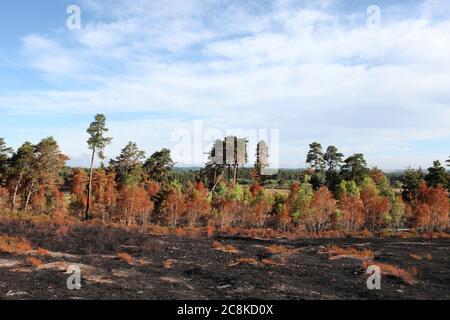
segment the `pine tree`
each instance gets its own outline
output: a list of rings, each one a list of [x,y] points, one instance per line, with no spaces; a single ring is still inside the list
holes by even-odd
[[[440,161],[436,160],[438,161],[434,161],[433,166],[428,169],[429,173],[425,176],[425,180],[428,184],[429,186],[436,187],[439,185],[444,186],[442,187],[447,187],[448,183],[447,177],[447,173],[445,169],[441,164]]]
[[[111,143],[112,138],[104,136],[110,130],[106,128],[106,117],[102,114],[97,114],[94,121],[92,122],[87,130],[87,132],[90,136],[87,142],[89,148],[92,152],[90,164],[90,168],[88,184],[88,192],[86,208],[85,215],[85,220],[89,220],[89,214],[91,198],[92,189],[93,167],[96,153],[100,159],[104,159],[104,150],[107,145]]]

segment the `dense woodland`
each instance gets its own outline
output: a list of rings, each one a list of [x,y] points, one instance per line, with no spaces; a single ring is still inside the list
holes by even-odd
[[[280,170],[275,176],[263,176],[258,161],[253,168],[240,168],[237,174],[237,181],[231,181],[224,175],[212,180],[208,165],[202,169],[176,169],[168,148],[154,153],[149,158],[133,141],[126,145],[118,156],[96,169],[93,165],[96,159],[105,160],[104,149],[111,141],[104,115],[97,115],[87,131],[90,137],[87,144],[92,153],[90,168],[72,168],[65,166],[69,158],[61,152],[57,142],[51,137],[43,139],[37,144],[26,142],[16,150],[9,147],[4,139],[0,138],[0,216],[21,214],[72,217],[82,220],[95,221],[122,226],[141,226],[156,225],[174,228],[186,228],[207,227],[223,230],[230,228],[255,229],[270,229],[282,232],[307,232],[316,234],[328,231],[352,232],[414,229],[421,233],[445,231],[449,226],[449,203],[450,175],[442,163],[436,160],[428,170],[407,168],[404,172],[387,175],[377,168],[368,168],[363,154],[357,154],[346,157],[333,145],[325,149],[317,142],[311,144],[306,158],[309,168],[304,170]],[[444,165],[450,168],[450,157]]]

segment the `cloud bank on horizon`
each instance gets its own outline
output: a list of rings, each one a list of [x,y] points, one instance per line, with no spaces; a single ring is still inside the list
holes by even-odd
[[[303,167],[309,142],[318,141],[325,145],[334,144],[347,155],[357,152],[365,153],[369,163],[386,169],[429,166],[434,159],[446,160],[450,152],[450,3],[436,0],[412,1],[379,1],[213,0],[135,0],[132,5],[126,0],[99,0],[63,1],[57,5],[47,0],[37,4],[26,2],[37,15],[28,21],[21,16],[20,1],[7,4],[0,34],[5,41],[0,53],[0,134],[16,147],[25,140],[36,140],[53,134],[75,166],[88,163],[85,129],[95,113],[105,113],[115,142],[107,151],[109,156],[115,156],[130,139],[150,153],[161,147],[172,147],[171,134],[181,128],[190,129],[194,121],[201,120],[204,126],[224,130],[237,128],[280,129],[280,165],[286,167]],[[71,4],[80,5],[82,30],[66,30],[66,7]],[[381,8],[381,24],[379,28],[367,28],[367,7],[374,4]],[[200,165],[203,155],[198,154],[193,162]],[[16,28],[18,18],[24,25]]]

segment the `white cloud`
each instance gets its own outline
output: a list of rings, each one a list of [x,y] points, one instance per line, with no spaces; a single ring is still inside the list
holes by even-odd
[[[128,122],[120,123],[121,129],[114,132],[118,141],[141,140],[150,147],[149,141],[169,144],[170,131],[189,124],[194,119],[201,119],[219,128],[278,128],[282,130],[282,163],[298,165],[298,156],[313,139],[342,146],[350,152],[361,150],[391,167],[395,161],[378,155],[384,151],[399,155],[419,140],[450,139],[450,59],[450,19],[433,20],[432,15],[436,13],[435,3],[429,0],[417,10],[423,10],[421,17],[384,20],[381,30],[367,30],[365,24],[355,24],[355,15],[364,17],[365,12],[352,14],[330,11],[330,0],[300,8],[294,1],[281,1],[266,8],[261,5],[250,3],[251,8],[233,1],[226,5],[215,2],[189,1],[137,1],[130,7],[125,1],[111,1],[107,5],[95,0],[86,0],[85,4],[95,11],[100,20],[88,23],[83,30],[74,36],[77,46],[57,38],[32,35],[24,38],[24,51],[32,66],[47,76],[60,76],[69,73],[91,86],[89,90],[67,87],[60,90],[14,92],[0,96],[0,109],[13,111],[76,114],[145,112],[172,115],[169,119],[139,125]],[[150,126],[153,132],[169,131],[165,136],[155,140],[140,128]],[[120,67],[111,72],[111,65]],[[102,21],[106,15],[109,22]]]

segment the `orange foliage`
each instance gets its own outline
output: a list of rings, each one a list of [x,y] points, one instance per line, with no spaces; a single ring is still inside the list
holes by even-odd
[[[36,252],[39,255],[41,255],[45,256],[50,254],[51,253],[47,250],[48,249],[38,248]]]
[[[257,197],[263,190],[261,186],[258,182],[256,182],[251,186],[250,191],[253,197]]]
[[[380,196],[376,189],[373,187],[369,186],[363,188],[361,192],[361,199],[364,205],[364,219],[367,229],[373,232],[374,231],[381,229],[385,220],[385,216],[390,212],[392,206],[389,198]]]
[[[422,181],[419,187],[418,197],[413,201],[412,208],[414,220],[414,225],[423,232],[441,231],[446,229],[448,227],[450,206],[448,199],[448,192],[440,186],[436,187],[428,187],[424,181]]]
[[[304,221],[305,225],[309,231],[317,233],[323,231],[329,226],[336,211],[336,201],[331,193],[327,187],[322,187],[315,192],[311,204],[311,209],[306,212],[304,216]]]
[[[195,183],[193,187],[189,190],[186,202],[187,202],[187,214],[190,226],[195,227],[197,223],[200,218],[207,217],[211,210],[211,206],[208,200],[209,195],[202,181],[199,183]]]
[[[38,267],[44,264],[45,263],[41,260],[37,258],[33,257],[28,257],[26,260],[27,264],[33,267]]]
[[[180,217],[186,213],[186,203],[183,195],[180,191],[173,187],[171,187],[164,199],[162,205],[162,210],[164,214],[163,220],[167,223],[173,227],[177,227]]]
[[[279,217],[279,222],[281,230],[285,231],[290,223],[292,222],[292,217],[291,215],[295,207],[296,202],[298,193],[300,189],[300,184],[297,182],[295,182],[291,184],[290,191],[287,199],[283,206],[282,210]]]
[[[138,186],[124,186],[120,189],[117,204],[117,211],[119,215],[119,219],[122,219],[126,225],[130,225],[137,222],[142,225],[146,225],[148,223],[149,217],[154,208],[154,204],[150,199],[144,186],[140,185]]]
[[[5,210],[8,206],[8,202],[9,196],[8,191],[7,189],[0,186],[0,215],[4,209]]]
[[[414,260],[419,261],[423,260],[423,257],[419,255],[414,254],[410,254],[410,257]]]
[[[319,251],[320,254],[325,254],[329,255],[331,260],[334,260],[344,258],[352,258],[360,260],[374,259],[374,253],[373,251],[369,249],[365,249],[359,250],[355,248],[352,247],[344,248],[337,246],[331,246],[324,249],[326,250]]]
[[[375,265],[379,267],[381,270],[382,275],[391,276],[401,279],[405,284],[412,285],[416,283],[415,276],[417,274],[417,270],[413,267],[409,271],[394,265],[383,263],[376,263],[369,261],[367,261],[363,263],[363,268],[366,269],[371,265]]]
[[[87,181],[87,177],[85,171],[79,168],[74,171],[71,183],[71,198],[70,207],[72,214],[78,217],[82,217],[87,203],[86,185]]]
[[[100,218],[104,221],[106,221],[108,215],[112,213],[116,204],[117,198],[115,177],[115,173],[111,172],[107,173],[104,169],[99,169],[94,172],[92,184],[92,191],[91,216],[94,218]]]
[[[129,264],[132,264],[133,263],[133,259],[129,254],[122,252],[121,252],[117,254],[117,258],[120,260]]]
[[[13,237],[5,235],[1,235],[3,236],[0,236],[0,252],[4,253],[13,254],[17,254],[24,253],[33,249],[31,245],[26,239],[17,237]]]
[[[350,195],[344,194],[341,198],[339,202],[339,207],[342,213],[341,219],[341,223],[343,227],[346,231],[356,231],[360,230],[364,222],[364,205],[362,201],[359,197]]]
[[[267,246],[267,251],[272,254],[291,254],[295,252],[297,250],[290,248],[288,248],[282,245],[272,245],[268,247]]]
[[[212,245],[212,246],[215,250],[220,251],[226,253],[239,253],[239,250],[235,247],[231,245],[225,245],[217,241],[214,241]]]
[[[215,232],[215,228],[212,226],[208,226],[207,229],[207,236],[208,238],[212,238],[213,237]]]

